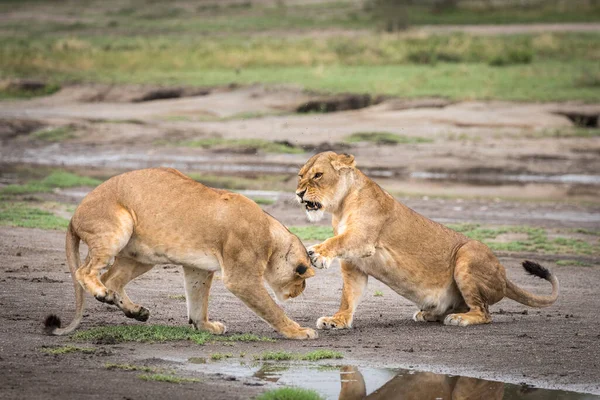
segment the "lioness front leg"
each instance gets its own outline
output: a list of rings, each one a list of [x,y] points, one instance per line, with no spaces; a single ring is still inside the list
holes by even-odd
[[[268,323],[278,332],[289,339],[314,339],[318,337],[317,333],[313,329],[301,327],[299,324],[287,317],[284,311],[275,302],[271,297],[264,286],[261,278],[254,276],[250,277],[246,276],[236,278],[225,275],[224,280],[225,286],[235,295],[239,298],[260,317]]]
[[[341,303],[339,311],[333,317],[322,317],[317,320],[317,329],[337,329],[352,328],[353,315],[368,281],[368,275],[357,268],[347,261],[341,261],[341,267],[343,282],[343,286]]]
[[[358,236],[352,236],[349,234],[342,234],[330,238],[319,244],[311,246],[307,250],[313,266],[320,269],[329,268],[335,258],[345,259],[354,258],[362,258],[372,256],[375,252],[375,246],[367,240]]]
[[[211,323],[208,319],[208,298],[214,274],[214,272],[191,267],[183,266],[186,296],[188,315],[188,322],[194,326],[197,330],[204,330],[216,334],[222,334],[226,332],[226,327],[223,323],[215,321]]]

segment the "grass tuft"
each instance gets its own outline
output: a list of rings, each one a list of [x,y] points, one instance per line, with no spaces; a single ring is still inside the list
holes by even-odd
[[[260,355],[254,357],[255,359],[265,361],[287,361],[292,360],[313,361],[317,361],[325,359],[339,359],[343,358],[343,354],[339,352],[330,350],[316,350],[311,352],[303,354],[296,354],[289,352],[285,351],[265,352]]]
[[[374,292],[374,296],[377,297],[383,297],[383,292],[379,290],[377,290]]]
[[[144,366],[140,366],[129,364],[121,364],[108,363],[104,364],[105,369],[114,370],[134,371],[151,372],[155,372],[157,368],[148,367]]]
[[[348,143],[369,142],[381,145],[398,144],[430,143],[432,140],[427,138],[419,137],[414,137],[395,134],[387,132],[357,132],[345,138],[344,141]]]
[[[14,184],[8,185],[0,189],[0,194],[19,195],[24,194],[50,192],[57,188],[66,188],[80,186],[90,186],[94,187],[103,182],[99,180],[92,178],[80,176],[66,171],[55,171],[43,179],[30,181],[24,184]]]
[[[197,331],[191,328],[156,325],[138,326],[140,325],[126,325],[124,326],[111,326],[99,327],[77,332],[71,337],[75,340],[84,341],[103,341],[108,340],[112,342],[162,342],[171,341],[188,340],[200,345],[210,341],[239,342],[252,342],[256,341],[273,342],[274,339],[259,336],[251,334],[244,334],[225,336],[219,336],[203,331]]]
[[[211,354],[210,358],[214,361],[218,361],[229,358],[233,357],[233,354],[229,353],[213,353],[215,354]]]
[[[66,346],[56,347],[44,347],[39,350],[45,353],[55,355],[59,355],[77,352],[81,353],[90,354],[96,352],[96,348],[79,347],[75,346],[67,345]]]
[[[31,133],[34,138],[37,139],[49,142],[60,142],[76,137],[74,133],[74,129],[69,126],[62,126],[60,127],[47,127]]]
[[[224,149],[224,148],[248,152],[255,152],[262,151],[267,153],[298,154],[306,152],[302,148],[296,147],[286,142],[273,142],[260,139],[234,139],[212,138],[207,138],[181,142],[179,144],[188,147],[199,147],[213,149]]]
[[[18,227],[34,228],[54,230],[65,230],[70,222],[66,219],[55,215],[50,212],[29,206],[24,203],[19,203],[3,201],[0,204],[0,225]]]
[[[307,389],[286,387],[267,391],[260,395],[255,399],[260,400],[323,400],[324,398],[319,393],[314,390]]]
[[[600,253],[600,244],[591,244],[580,239],[565,237],[549,237],[548,233],[545,229],[523,226],[487,227],[482,227],[477,224],[460,224],[456,225],[448,225],[448,227],[465,235],[470,238],[481,241],[487,245],[493,250],[501,251],[520,252],[536,252],[558,254],[566,253],[592,255]],[[495,240],[501,235],[506,234],[525,234],[526,238],[518,240],[514,240],[505,242]]]
[[[311,225],[309,226],[292,226],[288,227],[291,233],[295,234],[302,240],[317,240],[322,241],[327,239],[333,236],[333,229],[328,226],[317,226]]]
[[[195,378],[186,378],[163,374],[144,374],[139,376],[139,378],[146,381],[152,381],[181,384],[182,383],[191,383],[200,382],[200,380]]]

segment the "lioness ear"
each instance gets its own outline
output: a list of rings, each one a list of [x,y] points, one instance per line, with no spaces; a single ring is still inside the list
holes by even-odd
[[[355,159],[353,155],[347,154],[340,154],[331,161],[331,164],[335,170],[339,170],[345,168],[351,168],[355,167]]]

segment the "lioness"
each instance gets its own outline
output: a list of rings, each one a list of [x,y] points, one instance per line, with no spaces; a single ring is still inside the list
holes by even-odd
[[[421,309],[414,314],[414,321],[443,321],[447,325],[465,326],[492,322],[488,307],[506,297],[532,307],[550,306],[558,297],[559,286],[557,278],[542,266],[527,260],[522,264],[528,272],[552,283],[552,295],[540,296],[529,293],[507,280],[504,268],[486,245],[454,231],[419,214],[400,203],[355,167],[355,161],[352,155],[325,152],[313,156],[300,170],[296,195],[300,203],[304,204],[309,220],[319,220],[325,211],[331,212],[334,237],[309,248],[312,264],[318,268],[328,268],[334,258],[340,258],[343,278],[343,290],[340,309],[333,317],[320,317],[317,322],[318,329],[342,329],[351,327],[355,310],[370,275],[381,281],[399,294],[412,301]]]
[[[69,326],[60,330],[60,320],[54,316],[49,316],[46,322],[48,332],[55,335],[64,335],[76,329],[82,319],[84,304],[84,289],[98,300],[119,307],[128,317],[143,321],[148,319],[150,311],[130,300],[123,288],[128,282],[148,271],[156,264],[172,263],[183,266],[189,323],[198,329],[221,335],[226,329],[222,323],[208,320],[207,308],[210,288],[215,271],[221,270],[224,285],[251,309],[288,339],[312,339],[318,337],[313,329],[301,327],[287,316],[269,295],[263,283],[263,277],[281,301],[298,296],[306,286],[305,280],[314,275],[306,249],[298,238],[251,200],[241,195],[204,186],[174,169],[158,168],[129,172],[109,179],[86,196],[76,210],[69,224],[66,243],[67,261],[74,281],[76,300],[76,316]],[[80,267],[79,252],[80,239],[88,245],[89,251],[84,263]],[[99,272],[110,265],[109,269],[99,279]]]

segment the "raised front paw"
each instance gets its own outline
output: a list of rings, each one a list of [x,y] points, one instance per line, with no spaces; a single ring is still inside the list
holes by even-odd
[[[326,257],[319,252],[323,250],[320,249],[320,245],[313,245],[308,248],[308,254],[311,260],[311,264],[316,268],[321,269],[328,269],[333,261],[333,257]]]
[[[345,318],[339,317],[322,317],[318,319],[316,324],[318,329],[344,329],[351,328],[351,322]]]

